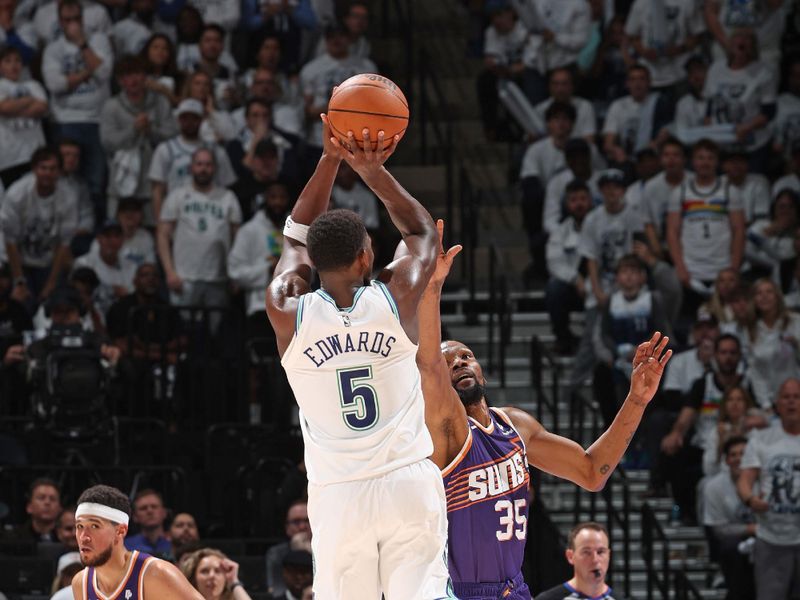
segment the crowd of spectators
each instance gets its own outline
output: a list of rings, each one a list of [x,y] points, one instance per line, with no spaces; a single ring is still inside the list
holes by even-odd
[[[283,223],[321,151],[319,113],[325,110],[334,85],[355,74],[377,71],[366,35],[371,6],[356,0],[294,0],[229,2],[142,0],[75,0],[9,1],[0,3],[0,182],[0,389],[9,401],[2,409],[16,415],[28,414],[32,389],[30,343],[53,336],[52,309],[71,304],[79,313],[80,330],[95,333],[98,344],[117,348],[114,376],[147,397],[170,396],[177,366],[187,352],[180,328],[195,317],[169,308],[194,307],[211,311],[211,331],[216,334],[224,314],[242,317],[245,339],[274,337],[263,310],[265,289],[281,251]],[[377,200],[350,169],[342,168],[330,203],[359,212],[373,233],[381,226]],[[170,374],[156,391],[157,372]],[[262,343],[259,350],[275,354],[274,344]]]
[[[476,87],[486,140],[511,143],[517,151],[511,184],[518,190],[531,258],[522,282],[529,288],[543,287],[558,354],[574,356],[573,387],[592,380],[594,396],[608,425],[628,388],[631,352],[656,329],[670,336],[676,352],[667,369],[661,393],[652,403],[626,457],[627,466],[651,468],[651,494],[672,494],[682,522],[705,524],[733,598],[788,597],[792,572],[797,581],[797,567],[778,566],[777,557],[800,556],[800,517],[800,426],[796,393],[800,371],[799,289],[800,249],[800,60],[796,4],[783,0],[685,2],[681,0],[639,0],[605,3],[593,0],[489,0],[471,14],[482,22],[482,67]],[[755,536],[755,592],[749,563],[738,543]],[[584,332],[579,339],[570,328],[570,312],[583,312]]]

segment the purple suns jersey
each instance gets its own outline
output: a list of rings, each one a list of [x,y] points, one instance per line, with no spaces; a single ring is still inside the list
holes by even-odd
[[[85,568],[83,579],[84,600],[142,600],[144,596],[143,587],[145,571],[154,558],[148,554],[134,551],[127,571],[121,583],[111,594],[107,595],[97,591],[95,586],[96,582],[95,568],[91,567]]]
[[[442,471],[447,501],[448,520],[449,572],[454,583],[504,582],[513,579],[520,573],[526,541],[529,494],[529,477],[525,445],[509,418],[501,410],[489,408],[491,423],[487,429],[470,417],[468,437],[462,450],[450,465]]]

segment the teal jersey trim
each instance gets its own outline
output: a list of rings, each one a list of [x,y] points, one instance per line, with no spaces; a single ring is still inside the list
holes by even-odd
[[[378,280],[373,281],[383,294],[386,298],[389,304],[392,311],[398,320],[400,321],[399,311],[391,293],[386,285]]]
[[[363,286],[357,290],[354,296],[352,306],[345,308],[339,308],[334,299],[326,292],[321,288],[315,291],[317,294],[326,301],[333,305],[339,312],[349,313],[353,311],[359,299],[363,293],[367,288]]]

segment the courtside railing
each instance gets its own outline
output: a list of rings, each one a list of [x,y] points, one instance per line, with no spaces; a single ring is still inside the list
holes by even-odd
[[[663,600],[669,600],[670,588],[669,541],[650,504],[646,503],[641,506],[642,554],[646,566],[647,578],[647,600],[652,600],[657,597]],[[660,558],[656,556],[657,552],[655,546],[657,542],[661,544]],[[658,596],[653,595],[657,592]]]

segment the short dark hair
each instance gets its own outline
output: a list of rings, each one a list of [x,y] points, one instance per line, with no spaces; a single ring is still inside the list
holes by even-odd
[[[35,491],[38,487],[47,486],[55,488],[58,492],[60,497],[60,487],[56,481],[51,478],[47,477],[40,477],[33,480],[29,486],[28,490],[27,499],[31,500]]]
[[[571,103],[565,102],[553,101],[545,112],[545,121],[548,121],[556,117],[563,116],[568,118],[574,123],[577,117],[576,109]]]
[[[147,70],[146,61],[141,57],[137,55],[125,55],[116,61],[114,68],[114,74],[116,78],[120,78],[126,75],[133,74],[146,74]]]
[[[307,245],[308,254],[318,271],[322,272],[338,270],[350,266],[356,259],[364,247],[367,232],[362,220],[355,212],[345,209],[335,209],[322,214],[316,218],[308,230]]]
[[[73,271],[69,277],[69,282],[75,282],[84,284],[93,292],[100,284],[99,277],[93,269],[89,267],[78,267]]]
[[[60,150],[62,146],[69,146],[77,148],[80,152],[80,145],[76,139],[69,137],[63,137],[58,140],[57,146]]]
[[[696,142],[692,147],[692,155],[701,150],[706,150],[715,154],[718,158],[720,153],[719,147],[716,143],[711,140],[707,138],[703,138]]]
[[[679,148],[681,152],[685,155],[686,149],[684,145],[680,140],[673,136],[669,136],[661,143],[660,147],[660,151],[663,151],[668,146],[673,146]]]
[[[575,550],[575,540],[578,534],[583,530],[587,529],[603,533],[610,542],[610,537],[606,527],[599,523],[592,521],[588,521],[579,523],[573,527],[568,536],[567,548],[570,549]]]
[[[32,154],[30,160],[30,166],[33,170],[38,164],[47,160],[54,159],[58,162],[59,167],[61,167],[61,155],[55,148],[48,146],[37,148]]]
[[[272,108],[269,102],[263,98],[257,97],[253,97],[248,100],[245,104],[245,109],[244,114],[247,115],[253,105],[259,105],[269,110],[271,116],[272,112]]]
[[[205,33],[209,31],[213,31],[219,34],[223,41],[225,38],[226,32],[219,24],[215,23],[209,23],[204,25],[201,31],[200,37],[202,37]]]
[[[573,193],[580,191],[586,192],[587,194],[591,195],[591,191],[589,187],[583,180],[579,179],[574,179],[569,182],[565,188],[565,197]]]
[[[748,443],[748,439],[741,435],[736,435],[726,440],[722,448],[722,454],[727,456],[734,446]]]
[[[1,61],[10,56],[15,55],[21,59],[22,58],[21,53],[17,48],[13,46],[8,45],[0,49],[0,61]]]
[[[616,268],[615,272],[619,272],[622,268],[631,268],[637,270],[641,272],[646,272],[646,267],[642,260],[637,256],[633,254],[628,254],[621,257],[618,262]]]
[[[635,157],[637,161],[647,158],[653,158],[658,159],[658,153],[654,149],[649,147],[646,147],[639,150],[635,153]]]
[[[59,20],[64,9],[68,7],[76,7],[80,10],[81,16],[83,13],[83,8],[80,0],[61,0],[61,2],[57,3],[57,15]]]
[[[142,498],[148,496],[157,496],[163,507],[164,503],[162,494],[156,490],[151,488],[145,488],[140,490],[135,494],[131,503],[132,507],[135,508],[137,502]]]
[[[78,505],[85,503],[92,503],[101,504],[121,511],[130,517],[131,513],[131,505],[127,496],[122,492],[116,488],[101,484],[90,487],[81,494],[78,500]]]
[[[714,346],[715,353],[719,348],[722,342],[727,341],[733,341],[737,345],[737,349],[741,350],[741,342],[739,338],[735,335],[730,333],[724,333],[719,336],[715,339]]]
[[[636,63],[628,68],[627,74],[629,75],[634,72],[638,70],[644,72],[649,81],[651,78],[651,73],[649,68],[643,64],[639,63]]]

